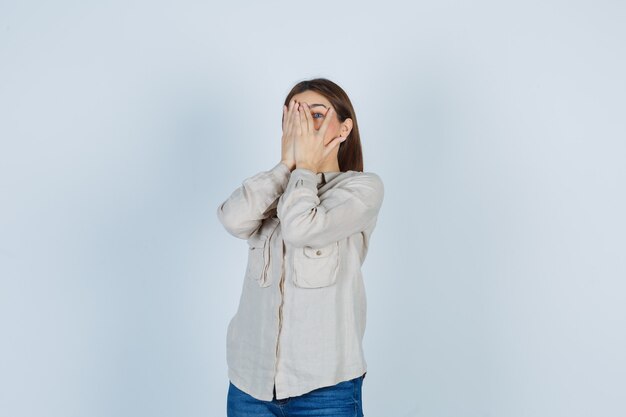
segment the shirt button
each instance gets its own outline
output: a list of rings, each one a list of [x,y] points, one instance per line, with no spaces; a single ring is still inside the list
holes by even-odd
[[[317,255],[321,255],[322,254],[321,250],[317,250],[316,253]]]

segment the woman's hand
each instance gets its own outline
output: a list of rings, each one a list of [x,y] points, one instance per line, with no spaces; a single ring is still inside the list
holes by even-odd
[[[296,167],[294,148],[295,142],[295,135],[294,126],[292,121],[297,113],[296,109],[297,102],[292,98],[288,107],[284,105],[283,108],[283,131],[281,149],[281,161],[292,170]]]
[[[332,106],[327,112],[324,120],[319,130],[315,130],[313,119],[309,108],[306,103],[301,103],[295,112],[295,116],[291,118],[292,125],[291,130],[295,138],[294,160],[297,168],[305,168],[317,173],[324,161],[328,156],[342,141],[347,139],[340,136],[333,139],[326,146],[324,143],[324,138],[330,122],[331,118],[336,115]]]

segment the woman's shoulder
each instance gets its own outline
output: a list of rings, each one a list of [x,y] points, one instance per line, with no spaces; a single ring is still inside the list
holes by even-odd
[[[340,181],[338,181],[337,186],[351,190],[356,194],[361,195],[364,199],[382,200],[384,193],[384,184],[379,174],[371,171],[345,171],[341,177]]]
[[[379,174],[372,171],[354,171],[351,170],[343,172],[342,179],[347,182],[368,183],[376,186],[383,187],[383,182],[381,177]]]

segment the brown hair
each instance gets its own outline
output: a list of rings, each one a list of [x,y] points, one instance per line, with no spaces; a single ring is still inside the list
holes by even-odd
[[[350,170],[363,172],[363,156],[358,125],[354,109],[348,96],[342,88],[330,80],[323,78],[316,78],[309,80],[305,80],[297,83],[291,90],[287,96],[284,103],[287,107],[290,101],[293,96],[308,90],[314,91],[324,96],[331,104],[340,123],[344,121],[348,118],[352,119],[353,125],[351,130],[346,140],[339,144],[339,148],[337,156],[340,171],[344,172]]]

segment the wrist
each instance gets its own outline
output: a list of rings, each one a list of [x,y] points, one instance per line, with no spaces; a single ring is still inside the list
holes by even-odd
[[[317,167],[312,164],[305,162],[296,162],[296,168],[300,168],[309,170],[315,173],[319,172],[318,171]]]
[[[295,169],[295,163],[291,161],[283,160],[281,160],[280,163],[281,163],[287,167],[290,171],[294,171],[292,170]]]

